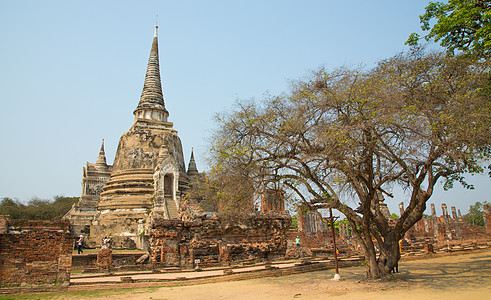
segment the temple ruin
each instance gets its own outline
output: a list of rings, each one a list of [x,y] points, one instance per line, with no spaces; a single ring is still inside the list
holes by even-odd
[[[143,90],[138,105],[134,111],[134,122],[128,131],[121,136],[113,164],[107,165],[103,142],[95,165],[89,162],[83,169],[81,198],[64,217],[70,221],[74,236],[84,235],[87,247],[98,247],[103,237],[110,235],[114,249],[148,249],[152,263],[170,266],[188,266],[198,259],[208,263],[214,263],[253,258],[268,260],[285,256],[287,245],[286,235],[292,219],[285,208],[283,191],[267,190],[262,197],[262,211],[254,210],[251,199],[250,207],[240,218],[218,213],[213,215],[204,211],[193,198],[183,197],[192,185],[197,183],[200,175],[197,169],[193,151],[186,171],[181,141],[172,123],[168,121],[169,113],[165,107],[160,77],[157,29],[156,25]]]
[[[189,166],[189,177],[185,167],[181,141],[172,123],[168,121],[169,113],[165,108],[160,75],[157,29],[156,25],[142,93],[138,105],[134,111],[134,122],[128,131],[121,136],[113,165],[107,165],[102,144],[96,164],[87,163],[83,170],[81,198],[63,218],[70,220],[75,235],[88,235],[86,242],[89,247],[95,247],[105,235],[111,235],[114,247],[132,249],[136,248],[143,249],[147,247],[148,235],[154,219],[177,219],[182,194],[189,188],[190,180],[198,174],[193,154]]]
[[[192,185],[197,182],[200,175],[196,166],[193,151],[186,171],[180,137],[169,120],[169,113],[165,107],[160,74],[157,29],[156,25],[142,93],[134,113],[134,122],[128,131],[121,136],[113,164],[107,165],[103,140],[96,163],[88,163],[83,167],[81,197],[64,218],[69,220],[74,235],[84,234],[88,247],[98,247],[103,236],[111,236],[113,249],[148,249],[152,263],[173,266],[189,266],[196,259],[212,263],[221,263],[231,260],[242,260],[250,257],[267,260],[287,255],[297,236],[303,247],[322,253],[332,252],[332,234],[329,229],[330,223],[315,209],[300,210],[298,216],[299,231],[288,228],[291,221],[290,216],[285,209],[284,192],[276,190],[267,190],[261,196],[261,208],[250,203],[250,213],[246,213],[242,219],[231,219],[227,215],[205,213],[199,206],[196,200],[183,197]],[[442,217],[436,217],[435,208],[432,204],[432,215],[418,222],[406,235],[406,241],[414,243],[433,243],[479,235],[479,231],[464,224],[461,214],[452,207],[450,215],[444,204]],[[345,222],[339,222],[339,249],[348,252],[356,251],[356,244],[352,238],[350,226]],[[372,203],[385,218],[393,220],[380,190]],[[489,212],[485,217],[489,229]],[[399,209],[405,211],[402,202]]]

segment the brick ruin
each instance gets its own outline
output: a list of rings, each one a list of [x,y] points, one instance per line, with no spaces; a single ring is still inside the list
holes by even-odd
[[[486,240],[491,232],[488,224],[484,227],[474,226],[464,221],[461,212],[452,206],[451,209],[451,215],[448,213],[447,204],[441,204],[442,211],[442,215],[437,217],[435,205],[431,203],[431,214],[428,218],[424,218],[420,220],[406,233],[405,238],[406,242],[414,245],[416,244],[433,243],[435,244],[449,241],[464,240]],[[485,205],[483,213],[484,220],[490,215],[489,206]],[[405,210],[402,202],[399,206],[401,213]]]
[[[232,213],[216,212],[210,216],[201,209],[195,200],[187,198],[183,199],[179,211],[179,220],[157,219],[152,223],[149,242],[149,255],[151,264],[155,266],[190,268],[200,266],[223,265],[256,261],[269,261],[284,258],[288,247],[288,235],[291,223],[291,216],[285,209],[285,199],[283,191],[268,189],[261,197],[261,208],[251,206],[250,213]]]
[[[298,235],[301,241],[301,245],[309,248],[313,248],[320,247],[331,243],[331,233],[328,229],[328,220],[321,215],[319,211],[315,210],[303,211],[302,209],[297,213],[298,227]]]
[[[331,231],[328,226],[329,220],[316,211],[308,211],[298,215],[299,231],[292,231],[290,215],[284,209],[283,198],[276,193],[272,193],[262,199],[265,212],[254,211],[247,215],[236,215],[214,214],[211,218],[203,214],[195,214],[193,218],[182,220],[156,219],[152,225],[149,244],[149,259],[151,268],[168,267],[191,268],[277,260],[287,257],[324,256],[331,256],[333,251]],[[69,285],[72,262],[73,241],[69,232],[69,225],[67,221],[32,221],[8,220],[6,216],[0,216],[0,287],[33,286],[42,284],[57,285]],[[446,212],[446,205],[442,205],[442,215],[438,218],[433,204],[431,217],[421,220],[407,233],[403,251],[411,251],[429,245],[447,243],[449,239],[463,245],[466,240],[482,238],[489,241],[491,206],[485,204],[483,215],[487,227],[470,226],[462,220],[460,212],[451,207],[451,215]],[[359,255],[348,223],[340,222],[336,238],[339,252],[346,255]],[[98,254],[93,266],[101,270],[112,271],[115,265],[111,249],[103,249]],[[295,247],[294,242],[296,235],[301,237],[301,247]],[[432,252],[432,247],[425,247],[426,253]]]
[[[5,216],[0,216],[0,287],[27,286],[47,284],[52,285],[68,285],[70,280],[71,265],[73,246],[73,240],[72,235],[69,230],[69,222],[63,220],[51,221],[42,221],[10,220]]]
[[[267,261],[284,258],[287,247],[286,235],[290,227],[291,217],[287,212],[270,212],[266,213],[255,212],[248,215],[222,215],[218,214],[208,219],[200,219],[193,221],[169,220],[161,219],[156,221],[150,234],[150,261],[155,265],[182,267],[187,268],[199,266],[206,266],[220,264],[225,265],[235,262],[252,260]]]
[[[330,222],[329,218],[323,217],[319,211],[314,209],[307,209],[302,206],[297,213],[298,227],[298,231],[290,232],[289,236],[289,240],[292,245],[297,235],[300,239],[300,249],[290,247],[286,257],[313,256],[323,256],[332,255],[334,250],[332,233],[330,227]],[[339,222],[339,231],[335,231],[337,248],[339,252],[347,255],[358,254],[356,244],[352,237],[349,224],[346,222]]]
[[[485,222],[485,227],[473,226],[463,220],[460,210],[456,210],[456,207],[451,207],[451,216],[448,212],[446,204],[442,204],[442,215],[437,217],[435,205],[431,204],[431,214],[428,218],[424,218],[417,222],[405,235],[403,244],[406,248],[417,249],[424,249],[427,245],[444,246],[450,244],[470,241],[475,242],[483,242],[488,241],[491,236],[491,205],[483,205],[483,215]],[[309,248],[312,255],[319,253],[332,253],[332,236],[329,227],[330,221],[321,215],[319,211],[301,208],[298,213],[298,232],[291,232],[288,237],[291,244],[297,235],[300,238],[302,246]],[[353,238],[349,223],[345,222],[340,222],[338,231],[336,231],[336,239],[339,251],[353,254],[357,252],[357,245]],[[401,215],[404,211],[404,206],[402,202],[399,205]],[[395,222],[395,220],[389,220],[389,224]]]

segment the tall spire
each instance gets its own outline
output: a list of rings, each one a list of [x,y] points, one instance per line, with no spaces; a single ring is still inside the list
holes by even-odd
[[[102,139],[102,142],[98,157],[95,165],[96,169],[103,170],[107,170],[108,166],[107,166],[105,154],[104,147],[104,139]]]
[[[158,41],[158,37],[157,32],[158,26],[156,25],[150,54],[148,62],[144,85],[140,100],[138,105],[134,112],[135,116],[147,119],[161,120],[165,121],[167,120],[168,112],[165,108],[165,103],[163,97],[160,73],[159,64]],[[155,112],[160,113],[164,113],[164,118],[155,118]],[[136,113],[142,112],[139,116]]]
[[[194,157],[194,153],[193,149],[192,149],[190,161],[188,166],[187,175],[190,176],[195,176],[199,174]]]

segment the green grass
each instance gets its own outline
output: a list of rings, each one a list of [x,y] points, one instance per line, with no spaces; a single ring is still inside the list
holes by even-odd
[[[113,253],[115,254],[120,253],[142,253],[147,251],[135,249],[136,250],[117,250],[113,249]],[[83,249],[83,254],[97,254],[97,252],[101,249],[97,248],[94,248],[96,249]],[[76,250],[73,250],[73,255],[78,255],[78,250],[74,249]]]
[[[129,294],[140,294],[153,292],[162,287],[147,287],[149,288],[126,289],[95,290],[79,291],[69,292],[47,293],[33,294],[11,295],[0,295],[0,300],[6,300],[29,299],[67,299],[90,298],[111,298],[111,296]]]

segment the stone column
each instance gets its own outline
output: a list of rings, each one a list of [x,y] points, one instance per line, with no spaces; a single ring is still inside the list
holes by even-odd
[[[461,223],[463,220],[463,219],[460,209],[458,209],[458,218]]]
[[[452,239],[452,235],[449,222],[449,217],[447,207],[445,203],[444,202],[441,206],[442,208],[444,220],[444,230],[445,234],[448,239]]]
[[[455,206],[453,206],[451,207],[452,217],[453,219],[457,219],[457,215]]]
[[[399,205],[400,215],[401,217],[403,215],[404,211],[404,204],[402,201]]]
[[[455,229],[455,233],[457,238],[461,238],[462,237],[462,233],[460,221],[457,216],[457,214],[455,206],[453,206],[451,207],[452,217],[452,224]]]
[[[435,206],[432,202],[431,207],[431,216],[433,231],[434,236],[437,241],[439,236],[438,227],[438,221],[436,215],[436,211]]]
[[[306,213],[299,209],[297,212],[297,217],[298,231],[302,232],[306,232],[305,223],[305,219]]]
[[[444,203],[441,205],[442,209],[443,216],[447,217],[448,215],[447,205]]]

